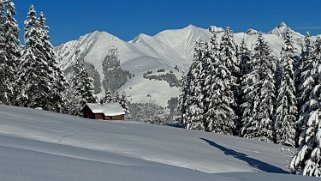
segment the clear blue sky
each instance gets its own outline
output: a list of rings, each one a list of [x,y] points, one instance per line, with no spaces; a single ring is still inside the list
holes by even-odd
[[[34,3],[37,12],[43,11],[47,19],[47,23],[50,28],[51,38],[53,45],[58,45],[69,40],[76,39],[80,36],[96,30],[102,31],[106,31],[124,40],[130,40],[140,33],[144,33],[150,35],[154,35],[163,30],[181,28],[191,24],[201,27],[206,28],[211,25],[225,27],[229,26],[236,32],[243,31],[252,28],[262,31],[268,31],[278,25],[281,21],[285,21],[288,25],[297,31],[304,33],[309,30],[311,34],[321,34],[321,0],[111,0],[13,0],[16,5],[18,13],[16,17],[19,22],[21,31],[23,31],[23,23],[30,5]]]

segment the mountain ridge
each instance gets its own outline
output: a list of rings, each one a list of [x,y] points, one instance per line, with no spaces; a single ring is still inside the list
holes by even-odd
[[[172,97],[178,97],[180,88],[167,86],[166,82],[144,79],[143,76],[147,71],[157,72],[157,70],[163,69],[167,72],[174,72],[178,79],[187,71],[192,62],[194,46],[197,40],[209,41],[211,37],[211,33],[207,30],[193,25],[189,25],[181,29],[172,29],[162,31],[153,36],[144,34],[140,34],[130,41],[125,41],[107,32],[99,31],[95,31],[82,36],[77,40],[70,41],[55,48],[60,60],[60,67],[64,70],[73,65],[77,57],[76,52],[84,56],[85,61],[92,64],[98,70],[101,80],[103,80],[102,62],[105,58],[109,49],[114,47],[119,50],[120,61],[122,69],[130,71],[135,76],[127,82],[124,86],[120,88],[119,92],[125,92],[130,98],[131,102],[146,102],[154,100],[160,105],[165,107],[168,100]],[[298,50],[303,43],[304,36],[296,32],[282,22],[281,24],[267,33],[262,34],[270,46],[274,55],[278,57],[284,42],[282,38],[283,34],[288,27],[291,30],[295,46]],[[246,32],[238,32],[233,34],[237,45],[244,39],[249,49],[253,49],[258,36],[258,30],[250,29]],[[219,27],[213,27],[218,33],[218,39],[221,39],[224,29]],[[97,97],[103,96],[104,90],[102,86],[102,91]],[[174,71],[177,67],[179,71]]]

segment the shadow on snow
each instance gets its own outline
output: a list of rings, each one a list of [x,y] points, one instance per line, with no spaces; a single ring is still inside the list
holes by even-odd
[[[202,140],[206,142],[210,145],[224,152],[225,155],[232,156],[247,163],[253,167],[254,167],[262,171],[270,173],[290,173],[280,168],[270,164],[264,162],[250,157],[247,155],[243,153],[238,152],[234,150],[224,147],[214,142],[204,138],[199,138]]]

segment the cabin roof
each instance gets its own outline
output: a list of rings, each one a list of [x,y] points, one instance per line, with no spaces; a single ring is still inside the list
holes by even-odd
[[[123,109],[119,103],[108,103],[102,104],[92,103],[88,103],[84,106],[86,107],[87,105],[89,109],[95,114],[100,113],[104,114],[104,116],[111,116],[124,115],[125,113],[124,109]]]

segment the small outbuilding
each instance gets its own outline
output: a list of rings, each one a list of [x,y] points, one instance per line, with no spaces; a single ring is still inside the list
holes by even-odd
[[[111,103],[101,104],[91,103],[87,103],[82,110],[83,114],[84,117],[87,118],[95,119],[108,120],[124,120],[125,118],[125,112],[121,105],[118,103]]]

